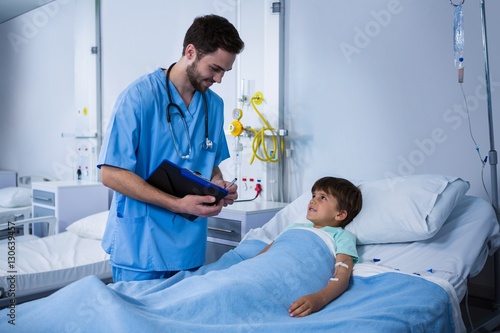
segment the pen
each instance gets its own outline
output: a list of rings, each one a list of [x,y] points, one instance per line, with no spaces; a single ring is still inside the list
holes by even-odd
[[[233,185],[237,180],[237,178],[235,178],[224,188],[227,189]]]

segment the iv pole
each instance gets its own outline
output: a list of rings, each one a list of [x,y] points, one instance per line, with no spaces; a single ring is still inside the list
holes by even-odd
[[[487,92],[488,115],[489,131],[490,143],[489,160],[491,171],[491,181],[492,203],[494,207],[498,217],[499,212],[498,201],[497,176],[497,153],[495,149],[494,134],[492,111],[490,80],[489,68],[488,47],[486,26],[485,7],[485,0],[480,0],[481,4],[482,33],[483,39],[483,46],[485,69],[485,76]],[[499,300],[497,297],[497,304]]]
[[[485,10],[485,0],[480,0],[481,8],[482,37],[485,68],[485,77],[487,93],[488,115],[489,132],[490,142],[489,161],[491,173],[491,197],[493,206],[498,220],[499,220],[498,194],[497,179],[497,153],[495,149],[491,96],[489,68],[488,49],[487,32]],[[474,327],[474,331],[484,331],[481,329],[485,328],[491,331],[496,327],[500,325],[500,250],[497,250],[494,255],[494,292],[495,290],[493,306],[494,310],[490,315],[479,321]]]

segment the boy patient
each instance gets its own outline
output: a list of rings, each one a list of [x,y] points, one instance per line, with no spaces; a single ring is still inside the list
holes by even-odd
[[[306,217],[311,223],[294,223],[287,227],[281,234],[293,228],[300,228],[307,229],[316,233],[324,240],[334,256],[335,262],[334,274],[325,287],[317,292],[303,296],[291,304],[288,311],[292,317],[302,317],[318,311],[343,293],[348,287],[354,265],[358,260],[355,236],[343,228],[351,222],[361,209],[362,205],[362,198],[361,191],[348,180],[334,177],[323,177],[315,182],[312,188],[312,197],[308,205]],[[271,248],[274,242],[271,242],[261,253],[265,252]]]

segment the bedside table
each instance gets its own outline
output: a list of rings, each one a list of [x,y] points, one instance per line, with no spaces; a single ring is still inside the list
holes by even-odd
[[[248,202],[237,202],[232,205],[223,208],[220,214],[216,216],[208,218],[208,230],[206,260],[205,264],[213,262],[217,260],[226,252],[236,247],[239,243],[244,235],[251,229],[260,227],[270,220],[273,216],[289,203],[262,201],[250,201]]]
[[[32,182],[32,194],[33,198],[32,205],[32,213],[33,217],[48,216],[54,216],[57,218],[56,233],[62,232],[66,231],[66,227],[72,223],[86,216],[96,213],[104,211],[109,209],[109,189],[99,182],[81,181],[50,181],[46,182]],[[43,236],[45,235],[43,230],[36,230],[38,236]]]

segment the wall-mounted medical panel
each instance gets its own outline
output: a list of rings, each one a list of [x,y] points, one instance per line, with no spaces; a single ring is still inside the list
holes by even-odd
[[[258,200],[279,200],[279,163],[278,159],[280,146],[279,130],[280,92],[280,17],[283,13],[280,1],[263,1],[239,0],[238,5],[238,29],[242,38],[245,42],[245,50],[239,55],[236,103],[231,112],[225,114],[225,126],[231,157],[220,166],[227,179],[234,177],[238,178],[239,200],[249,200],[256,196],[255,186],[258,182],[263,190]],[[234,131],[235,119],[241,131]],[[258,103],[252,103],[257,95],[260,99]],[[266,139],[260,140],[261,136]]]

